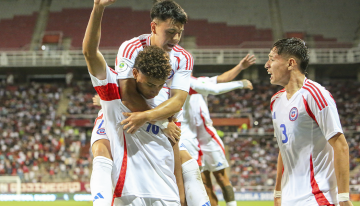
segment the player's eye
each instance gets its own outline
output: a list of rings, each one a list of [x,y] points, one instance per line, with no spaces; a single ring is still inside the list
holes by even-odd
[[[171,35],[175,34],[175,31],[168,31],[168,34],[172,34]]]

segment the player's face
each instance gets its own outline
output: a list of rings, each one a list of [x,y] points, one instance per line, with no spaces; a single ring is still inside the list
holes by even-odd
[[[270,82],[271,84],[284,86],[288,84],[290,77],[290,70],[288,70],[288,65],[289,67],[288,61],[280,55],[277,54],[277,51],[275,47],[270,51],[269,55],[269,58],[265,65],[265,67],[267,70],[268,74],[270,74]]]
[[[163,80],[159,79],[152,78],[143,74],[142,72],[137,70],[138,69],[133,69],[133,73],[134,77],[136,80],[137,88],[141,95],[143,95],[146,99],[150,99],[153,98],[158,95],[158,94],[162,88],[165,83],[166,79]]]
[[[155,45],[159,47],[164,49],[165,51],[170,52],[179,42],[181,38],[182,33],[184,29],[184,25],[178,22],[173,22],[170,18],[165,21],[155,20],[151,23],[152,36],[151,41],[151,45]]]

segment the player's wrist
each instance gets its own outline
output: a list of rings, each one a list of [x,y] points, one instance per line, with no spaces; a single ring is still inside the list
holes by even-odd
[[[143,117],[145,121],[146,119],[146,122],[155,121],[155,118],[154,118],[151,110],[148,110],[143,112],[144,116]]]
[[[274,190],[274,195],[273,193],[274,197],[275,198],[281,198],[282,191],[280,191]]]
[[[350,198],[349,193],[339,193],[338,196],[338,201],[341,202],[345,202],[350,200]]]
[[[98,3],[94,3],[94,9],[100,9],[104,10],[105,8],[106,7]]]

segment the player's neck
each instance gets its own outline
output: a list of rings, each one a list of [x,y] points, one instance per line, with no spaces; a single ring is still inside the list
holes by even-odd
[[[304,82],[305,76],[306,75],[299,73],[301,72],[295,71],[291,73],[289,81],[287,85],[285,85],[286,95],[287,93],[287,99],[289,100],[296,92],[302,88]]]

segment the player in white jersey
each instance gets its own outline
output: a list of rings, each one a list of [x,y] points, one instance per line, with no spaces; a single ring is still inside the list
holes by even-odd
[[[189,87],[189,80],[193,64],[193,59],[189,53],[177,45],[180,39],[183,28],[187,20],[186,14],[179,5],[172,1],[166,0],[155,3],[151,11],[152,22],[151,25],[152,35],[143,35],[123,43],[119,50],[118,56],[116,60],[116,70],[119,74],[122,102],[126,106],[134,113],[124,113],[130,117],[121,123],[125,124],[124,129],[129,133],[134,133],[140,126],[149,121],[158,120],[171,116],[175,113],[180,110],[186,98]],[[169,99],[153,109],[147,105],[142,96],[138,92],[135,86],[135,80],[131,72],[134,61],[139,52],[149,45],[155,45],[169,52],[173,69],[166,83],[171,90]],[[175,170],[180,192],[180,197],[184,196],[181,189],[183,181],[187,191],[187,203],[190,205],[203,205],[208,202],[208,198],[202,182],[200,177],[200,172],[195,161],[185,150],[181,152],[181,166],[175,162]],[[100,139],[91,146],[95,157],[105,157],[111,160],[111,154],[110,144],[112,143],[105,139]],[[144,97],[149,98],[156,96],[154,93]],[[176,155],[177,144],[173,149]],[[181,198],[181,203],[185,204],[184,198]],[[93,179],[101,179],[101,176],[92,178]],[[136,112],[138,111],[147,111],[145,112]],[[182,179],[183,175],[184,181]]]
[[[212,122],[207,104],[207,97],[209,94],[216,95],[228,92],[237,89],[252,89],[251,81],[245,80],[230,82],[243,70],[254,64],[256,59],[253,55],[247,55],[234,68],[218,76],[210,77],[212,78],[206,77],[192,78],[190,82],[190,90],[188,98],[189,99],[184,106],[184,120],[189,119],[191,125],[195,125],[195,137],[199,142],[202,154],[201,160],[202,162],[202,176],[208,195],[210,199],[211,205],[218,205],[218,200],[213,190],[210,174],[213,173],[217,182],[222,190],[227,206],[236,206],[233,188],[225,171],[225,168],[229,166],[225,156],[225,151],[223,142],[217,134],[216,129],[213,127]]]
[[[280,150],[278,160],[277,177],[274,194],[275,205],[309,206],[322,205],[336,205],[347,206],[352,204],[349,200],[349,149],[340,122],[335,101],[327,90],[319,84],[306,78],[305,74],[309,59],[308,50],[303,40],[296,38],[280,39],[274,44],[265,67],[270,75],[270,83],[285,87],[272,97],[270,107],[272,112],[274,131]]]
[[[136,134],[127,134],[120,123],[125,118],[124,113],[130,111],[121,101],[119,86],[117,79],[118,74],[107,66],[105,60],[99,50],[101,19],[105,7],[113,3],[113,1],[107,0],[95,0],[93,10],[85,34],[83,46],[83,51],[94,88],[100,96],[105,120],[106,118],[105,127],[107,135],[110,139],[111,145],[111,154],[115,163],[113,168],[110,161],[108,166],[100,167],[101,172],[96,170],[92,172],[98,172],[111,173],[110,184],[108,179],[104,178],[101,186],[104,186],[103,190],[111,190],[113,185],[115,185],[113,199],[99,193],[94,196],[94,205],[180,205],[180,201],[174,173],[174,159],[172,147],[167,138],[157,126],[150,123],[141,127]],[[157,95],[165,82],[171,70],[168,54],[163,50],[154,46],[147,48],[139,54],[136,60],[133,71],[138,91],[145,97],[149,96],[153,94]],[[148,84],[155,85],[149,88]]]

